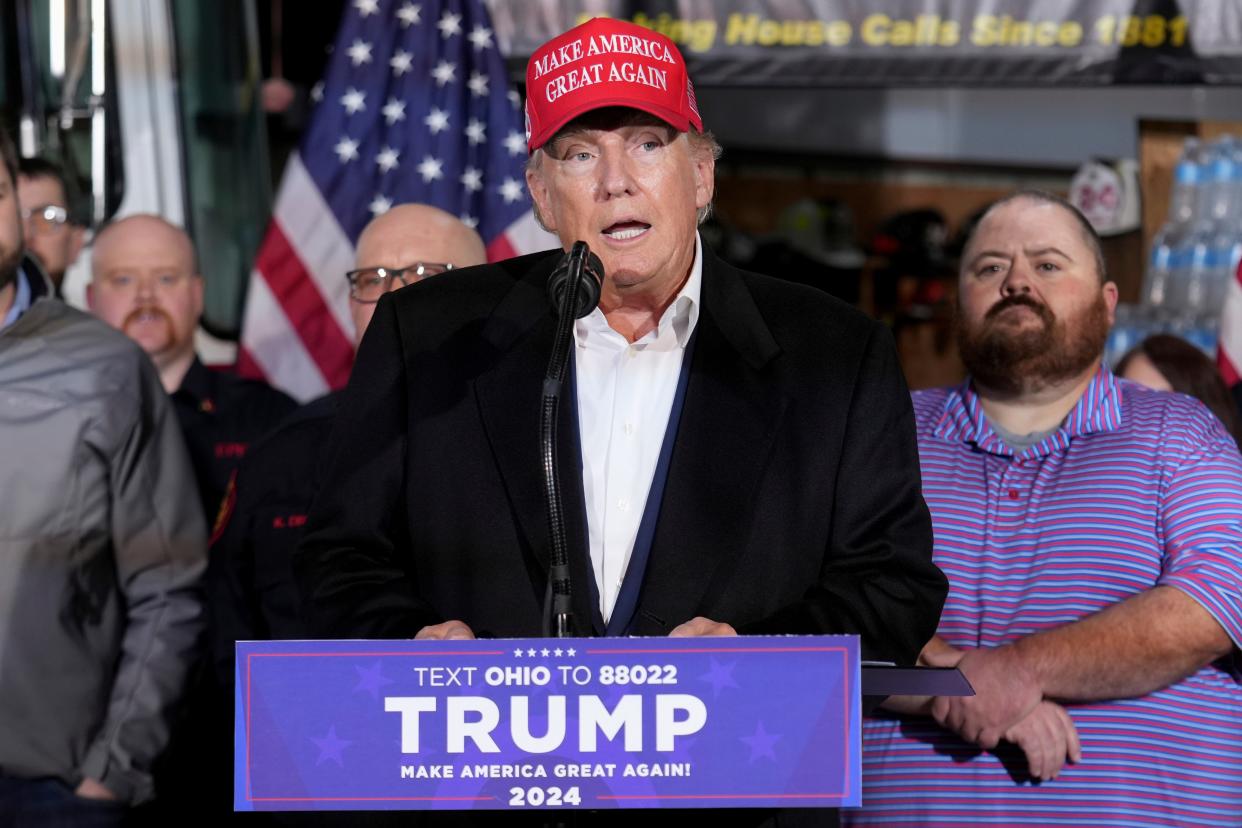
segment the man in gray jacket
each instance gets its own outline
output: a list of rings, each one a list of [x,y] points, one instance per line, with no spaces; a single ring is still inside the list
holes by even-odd
[[[205,563],[205,528],[186,451],[167,397],[152,364],[136,344],[112,328],[49,297],[50,285],[31,259],[24,257],[16,187],[16,157],[10,138],[0,129],[0,494],[0,826],[118,825],[131,805],[153,797],[149,766],[167,741],[169,710],[178,698],[204,621],[199,582]]]

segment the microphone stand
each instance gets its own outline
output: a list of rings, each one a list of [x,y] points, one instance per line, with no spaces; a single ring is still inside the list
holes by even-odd
[[[560,638],[571,637],[573,628],[569,553],[557,460],[558,411],[563,383],[568,363],[573,324],[576,319],[586,315],[598,304],[602,269],[599,259],[591,254],[586,242],[576,241],[564,261],[550,279],[549,287],[557,318],[553,346],[543,385],[540,419],[540,433],[545,497],[552,547],[549,572],[549,584],[544,613],[544,636]],[[583,284],[589,278],[594,284]]]

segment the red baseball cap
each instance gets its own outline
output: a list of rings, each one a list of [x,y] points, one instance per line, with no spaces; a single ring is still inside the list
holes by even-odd
[[[674,43],[665,36],[635,24],[609,18],[594,18],[545,43],[533,53],[527,66],[526,135],[530,153],[547,143],[567,122],[594,109],[615,106],[637,109],[658,117],[680,132],[704,130],[682,55]]]

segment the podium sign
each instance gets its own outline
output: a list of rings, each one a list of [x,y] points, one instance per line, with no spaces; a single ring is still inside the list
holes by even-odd
[[[857,637],[848,636],[791,637],[398,641],[239,642],[237,646],[235,810],[546,809],[781,807],[839,807],[860,805],[860,672]]]

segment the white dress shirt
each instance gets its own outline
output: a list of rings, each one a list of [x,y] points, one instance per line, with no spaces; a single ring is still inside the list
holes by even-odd
[[[575,374],[590,554],[604,622],[610,619],[629,563],[666,432],[687,345],[699,316],[702,275],[701,242],[696,235],[695,256],[688,280],[653,330],[632,344],[610,327],[599,308],[575,323]]]

